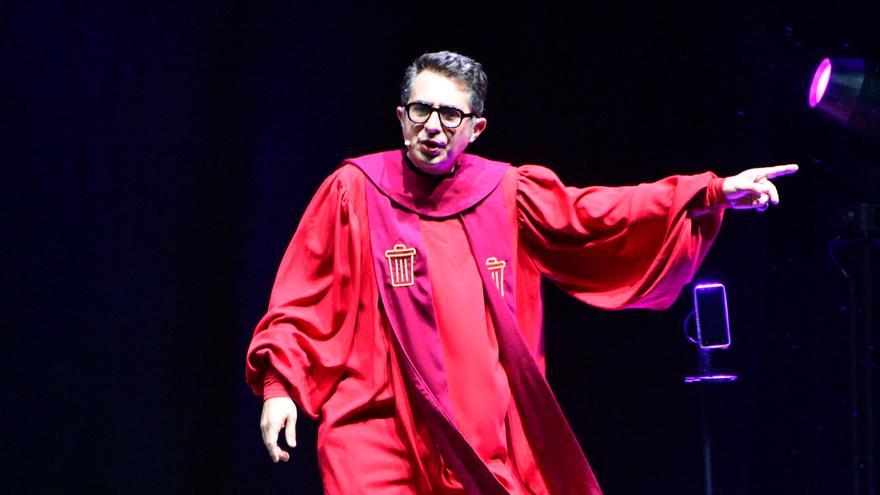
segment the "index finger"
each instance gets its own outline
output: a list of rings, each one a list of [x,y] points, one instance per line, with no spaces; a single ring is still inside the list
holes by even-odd
[[[799,168],[798,164],[786,164],[777,166],[762,168],[759,177],[770,178],[770,179],[781,176],[792,174],[796,172]]]

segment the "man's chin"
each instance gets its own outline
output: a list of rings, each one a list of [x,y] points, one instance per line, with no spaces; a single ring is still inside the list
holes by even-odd
[[[449,173],[454,168],[454,164],[448,162],[446,153],[442,153],[437,156],[425,156],[421,153],[417,153],[415,159],[410,158],[414,165],[420,170],[431,175],[441,175]]]

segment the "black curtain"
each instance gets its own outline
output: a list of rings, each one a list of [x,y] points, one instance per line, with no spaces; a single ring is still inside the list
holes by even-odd
[[[845,493],[849,482],[849,307],[846,281],[828,256],[828,245],[839,229],[838,210],[858,200],[878,202],[877,141],[835,126],[807,108],[806,92],[813,69],[825,55],[876,55],[878,46],[868,6],[838,5],[825,9],[746,2],[722,10],[698,6],[592,5],[586,13],[537,3],[524,9],[445,5],[409,10],[379,9],[374,4],[316,7],[219,1],[198,4],[9,2],[2,6],[3,50],[0,60],[6,96],[3,183],[6,399],[2,406],[4,483],[13,493],[134,492],[320,493],[313,422],[301,418],[299,444],[289,465],[272,465],[262,446],[258,425],[261,402],[243,384],[244,353],[253,328],[265,308],[276,267],[304,208],[319,183],[343,158],[398,146],[401,138],[393,114],[403,67],[424,50],[452,49],[480,59],[489,74],[488,131],[471,150],[494,159],[551,166],[570,185],[621,185],[710,169],[725,176],[753,166],[799,162],[801,172],[778,181],[783,203],[765,214],[731,212],[698,278],[727,283],[734,345],[716,361],[741,379],[711,391],[719,493]],[[696,368],[693,348],[682,337],[682,322],[692,305],[687,291],[668,312],[604,312],[584,307],[548,284],[545,291],[549,377],[607,493],[700,493],[702,480],[696,391],[681,381]]]

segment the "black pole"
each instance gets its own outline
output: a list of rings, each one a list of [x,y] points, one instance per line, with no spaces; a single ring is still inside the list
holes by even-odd
[[[841,267],[842,272],[849,282],[850,332],[851,429],[852,435],[851,494],[856,495],[877,495],[875,417],[873,381],[876,370],[873,328],[873,255],[876,235],[880,230],[880,205],[860,203],[846,211],[845,218],[854,235],[840,244],[853,246],[853,264],[856,268],[849,274]]]
[[[857,289],[857,282],[854,274],[850,274],[849,279],[850,305],[849,309],[850,323],[850,387],[851,391],[850,403],[852,455],[851,460],[851,494],[860,495],[861,491],[861,434],[860,402],[861,396],[859,370],[859,346],[858,342],[859,332]]]
[[[867,495],[876,495],[876,470],[874,454],[875,441],[874,432],[874,416],[872,379],[874,372],[874,359],[872,327],[872,308],[873,304],[872,287],[872,256],[873,246],[870,238],[867,238],[864,243],[863,263],[864,277],[864,327],[865,331],[864,340],[864,393],[865,415],[865,454]]]
[[[713,493],[711,440],[706,399],[707,387],[710,383],[700,383],[699,388],[700,411],[701,417],[701,431],[704,474],[704,495],[712,495]],[[700,374],[704,376],[711,374],[711,367],[710,350],[699,348],[699,366]]]

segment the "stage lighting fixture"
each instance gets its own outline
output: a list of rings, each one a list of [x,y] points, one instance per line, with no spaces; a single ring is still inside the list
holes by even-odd
[[[880,134],[880,65],[860,58],[824,58],[814,73],[808,96],[809,106],[854,130],[871,134]]]

